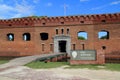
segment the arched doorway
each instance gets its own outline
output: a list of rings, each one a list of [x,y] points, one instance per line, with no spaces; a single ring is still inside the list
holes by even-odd
[[[54,53],[66,52],[66,53],[70,54],[71,46],[71,40],[70,36],[60,35],[62,36],[55,36],[54,39]]]
[[[59,51],[62,52],[66,52],[66,41],[62,41],[64,40],[60,41],[59,42]]]

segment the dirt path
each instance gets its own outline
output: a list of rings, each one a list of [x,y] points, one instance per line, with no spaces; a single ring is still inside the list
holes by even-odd
[[[31,69],[27,67],[23,66],[20,66],[16,67],[2,71],[1,73],[0,71],[0,76],[3,76],[1,77],[0,78],[0,80],[120,80],[120,72],[112,71],[101,70],[97,70],[81,69],[63,69],[63,67],[50,69]]]

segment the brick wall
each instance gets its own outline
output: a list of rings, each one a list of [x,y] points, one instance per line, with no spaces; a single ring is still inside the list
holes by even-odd
[[[58,35],[61,35],[61,29],[64,29],[64,35],[69,35],[71,38],[71,49],[73,49],[73,44],[75,45],[75,49],[78,50],[82,50],[82,45],[84,42],[85,49],[96,50],[102,49],[102,45],[106,47],[105,53],[108,53],[112,51],[119,51],[120,49],[120,42],[119,44],[120,38],[120,14],[118,13],[116,14],[110,14],[92,15],[88,15],[74,16],[58,17],[54,17],[36,18],[32,18],[32,17],[6,20],[0,20],[0,52],[17,52],[21,53],[18,55],[30,55],[41,54],[52,53],[54,50],[54,45],[53,38],[56,34],[56,29],[58,29]],[[98,32],[102,30],[105,30],[109,32],[110,35],[108,40],[102,40],[98,39]],[[80,31],[84,31],[88,33],[88,39],[86,40],[78,40],[77,35],[77,33]],[[49,36],[48,40],[42,41],[39,34],[44,32],[49,34]],[[29,41],[24,41],[23,38],[23,33],[30,33],[31,35],[31,40]],[[14,33],[14,37],[15,37],[14,41],[8,41],[6,37],[6,35],[9,33]],[[67,29],[69,29],[69,34],[67,34]],[[51,48],[51,44],[52,46],[52,51]],[[44,51],[43,49],[44,47]]]

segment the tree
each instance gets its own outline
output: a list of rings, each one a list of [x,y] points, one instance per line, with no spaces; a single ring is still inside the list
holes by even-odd
[[[34,16],[30,16],[28,17],[39,18],[44,18],[48,16],[36,16],[32,15]]]
[[[81,40],[86,40],[85,37],[82,36],[78,36],[78,39]]]
[[[101,36],[100,39],[108,39],[108,36],[106,34],[105,36]]]

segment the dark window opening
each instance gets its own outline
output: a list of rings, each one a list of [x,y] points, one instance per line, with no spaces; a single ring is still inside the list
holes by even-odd
[[[41,23],[44,25],[46,25],[46,23]]]
[[[58,34],[58,29],[56,29],[56,34]]]
[[[42,51],[44,51],[44,44],[42,44]]]
[[[41,40],[48,40],[48,33],[40,33]]]
[[[50,51],[53,51],[53,44],[50,44]]]
[[[82,45],[82,50],[85,50],[85,45],[84,44],[80,44]]]
[[[13,33],[9,33],[8,35],[7,33],[7,40],[10,41],[14,41],[14,34]]]
[[[23,36],[23,40],[26,41],[30,41],[31,40],[31,36],[30,33],[24,33]]]
[[[61,24],[64,24],[64,22],[61,22]]]
[[[102,46],[102,49],[105,50],[106,48],[106,46]]]
[[[61,29],[61,34],[64,34],[64,29]]]
[[[69,34],[69,29],[67,29],[67,34]]]
[[[105,20],[101,20],[101,22],[105,23],[107,21]]]
[[[75,50],[75,44],[73,44],[73,50]]]
[[[109,39],[109,32],[104,30],[100,31],[98,34],[98,38],[101,39]]]
[[[84,23],[84,21],[80,21],[80,23]]]
[[[78,32],[77,36],[78,34],[78,40],[87,40],[88,37],[86,36],[88,36],[87,33],[88,32],[83,31],[79,31],[81,32]]]
[[[12,26],[10,23],[8,26]]]
[[[25,23],[25,25],[28,25],[28,23]]]
[[[66,52],[66,41],[59,41],[59,51],[62,52]]]

